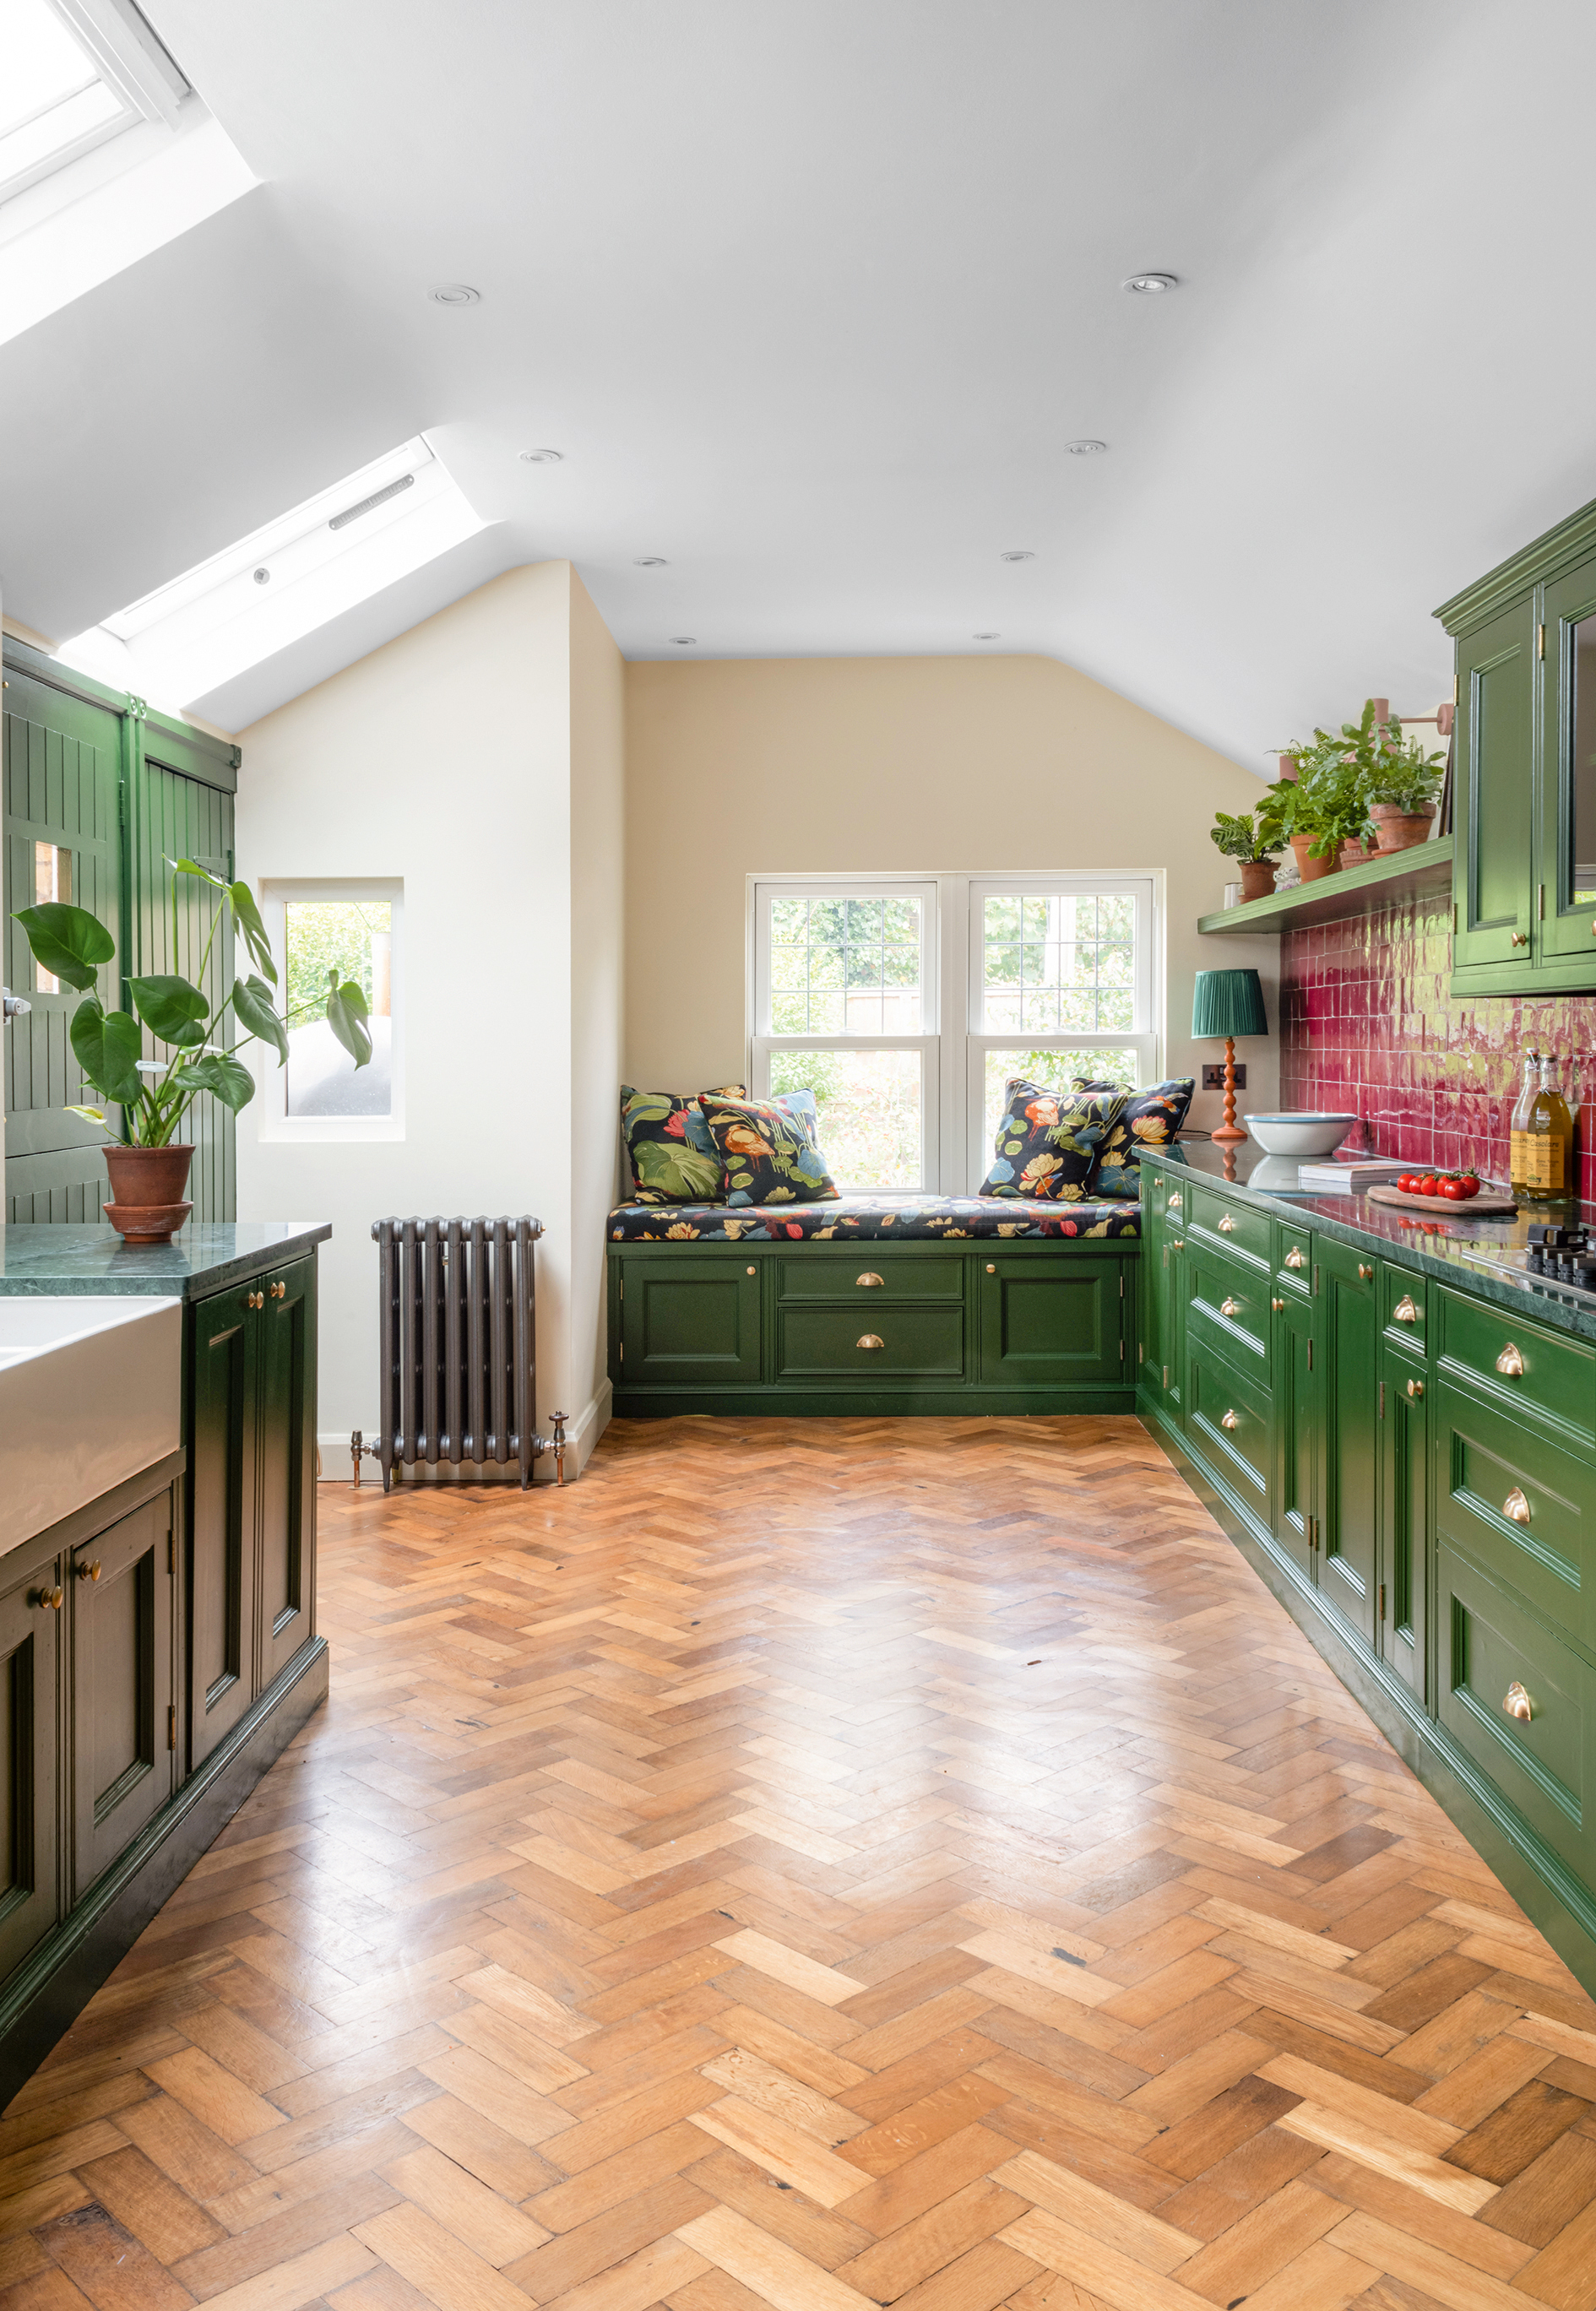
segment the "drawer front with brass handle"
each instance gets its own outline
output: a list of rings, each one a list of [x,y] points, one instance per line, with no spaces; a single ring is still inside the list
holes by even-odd
[[[1426,1295],[1424,1279],[1387,1261],[1381,1266],[1379,1295],[1386,1341],[1413,1358],[1424,1358],[1426,1355]]]
[[[1187,1338],[1185,1361],[1185,1414],[1188,1436],[1259,1515],[1268,1521],[1272,1490],[1273,1435],[1272,1401],[1266,1383],[1241,1369],[1240,1358],[1224,1356],[1192,1327]]]
[[[1271,1361],[1270,1298],[1265,1278],[1246,1272],[1205,1251],[1190,1252],[1185,1268],[1189,1282],[1188,1314],[1202,1329],[1208,1328],[1215,1346],[1226,1356],[1245,1360],[1250,1370],[1255,1356],[1266,1382]]]
[[[1498,1583],[1443,1542],[1437,1552],[1440,1716],[1446,1730],[1529,1824],[1588,1885],[1596,1879],[1596,1671]]]
[[[1273,1223],[1266,1212],[1255,1207],[1229,1200],[1205,1185],[1194,1182],[1186,1190],[1190,1208],[1188,1235],[1195,1242],[1203,1243],[1231,1254],[1243,1269],[1273,1266]]]
[[[1435,1390],[1436,1519],[1438,1532],[1579,1642],[1596,1651],[1596,1487],[1584,1458],[1528,1432],[1516,1422],[1443,1380]]]
[[[1309,1232],[1283,1225],[1278,1229],[1277,1247],[1277,1274],[1281,1280],[1304,1291],[1310,1288],[1313,1239]]]
[[[920,1305],[873,1309],[876,1330],[861,1330],[858,1308],[787,1306],[780,1310],[779,1376],[784,1379],[845,1380],[855,1377],[866,1383],[893,1375],[961,1378],[964,1368],[964,1319],[962,1308],[943,1309]]]
[[[778,1296],[782,1303],[825,1301],[854,1303],[868,1295],[915,1301],[934,1300],[960,1301],[964,1289],[964,1260],[956,1254],[920,1256],[880,1252],[874,1244],[838,1248],[837,1251],[796,1253],[778,1259]]]
[[[1448,1379],[1508,1409],[1529,1426],[1590,1445],[1596,1444],[1596,1350],[1582,1339],[1551,1331],[1506,1309],[1443,1288],[1434,1294],[1433,1321],[1440,1367]]]

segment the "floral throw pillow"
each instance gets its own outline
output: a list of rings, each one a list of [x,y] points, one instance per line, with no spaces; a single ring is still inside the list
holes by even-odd
[[[725,1167],[705,1122],[700,1095],[654,1094],[623,1086],[620,1093],[622,1129],[632,1175],[633,1201],[648,1205],[722,1201],[725,1194]],[[745,1098],[746,1087],[739,1083],[701,1096]]]
[[[708,1129],[726,1167],[728,1205],[735,1207],[839,1199],[839,1192],[817,1146],[815,1127],[804,1103],[813,1107],[812,1094],[790,1094],[756,1102],[706,1093],[702,1103]]]
[[[1175,1139],[1184,1122],[1195,1088],[1195,1077],[1168,1079],[1149,1088],[1128,1090],[1123,1111],[1112,1127],[1103,1146],[1101,1164],[1093,1191],[1100,1196],[1135,1199],[1139,1196],[1139,1151],[1145,1146],[1164,1146]],[[1101,1094],[1125,1087],[1078,1079],[1072,1087],[1077,1094]]]
[[[1116,1089],[1089,1094],[1050,1090],[1021,1078],[1010,1078],[1006,1086],[1006,1108],[996,1136],[994,1162],[979,1191],[981,1196],[1075,1202],[1088,1195],[1104,1142],[1124,1103],[1124,1094]]]

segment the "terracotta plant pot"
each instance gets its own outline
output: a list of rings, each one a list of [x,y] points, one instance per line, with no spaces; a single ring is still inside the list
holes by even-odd
[[[1377,826],[1379,852],[1382,855],[1417,846],[1429,840],[1434,813],[1406,813],[1392,805],[1370,805],[1370,815]]]
[[[1335,871],[1335,863],[1328,858],[1313,858],[1309,855],[1309,844],[1317,838],[1308,835],[1292,835],[1289,840],[1298,868],[1302,882],[1305,883],[1324,877]]]
[[[104,1151],[112,1199],[104,1206],[105,1217],[129,1243],[166,1243],[192,1213],[192,1202],[182,1200],[195,1150],[189,1144],[154,1147],[108,1146]]]
[[[1339,865],[1341,869],[1352,868],[1364,863],[1377,853],[1373,850],[1366,848],[1361,841],[1354,840],[1343,843],[1340,849]]]
[[[1270,895],[1275,888],[1276,863],[1272,859],[1240,861],[1242,899],[1244,903]]]

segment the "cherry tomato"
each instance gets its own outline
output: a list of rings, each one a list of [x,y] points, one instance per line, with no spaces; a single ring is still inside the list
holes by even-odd
[[[1439,1193],[1440,1183],[1436,1174],[1430,1173],[1423,1175],[1418,1183],[1417,1192],[1427,1196],[1435,1196]]]
[[[1449,1176],[1438,1182],[1438,1192],[1440,1196],[1451,1200],[1462,1200],[1474,1190],[1466,1189],[1457,1177]]]
[[[1408,1193],[1417,1192],[1417,1176],[1410,1173],[1405,1173],[1397,1179],[1396,1185],[1400,1192]]]
[[[1479,1194],[1481,1183],[1478,1175],[1470,1172],[1466,1172],[1458,1175],[1457,1184],[1460,1196],[1463,1200]]]

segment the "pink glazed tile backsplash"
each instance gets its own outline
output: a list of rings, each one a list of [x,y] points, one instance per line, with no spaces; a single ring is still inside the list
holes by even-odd
[[[1281,1108],[1355,1111],[1361,1120],[1340,1153],[1374,1152],[1451,1169],[1470,1163],[1490,1180],[1507,1179],[1509,1123],[1527,1046],[1557,1058],[1561,1087],[1576,1116],[1580,1198],[1596,1202],[1596,995],[1455,1000],[1449,995],[1451,899],[1437,894],[1399,902],[1383,912],[1288,932],[1282,937],[1279,997]]]

